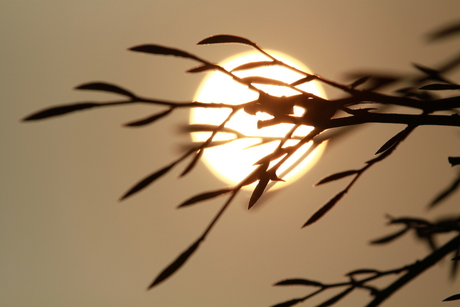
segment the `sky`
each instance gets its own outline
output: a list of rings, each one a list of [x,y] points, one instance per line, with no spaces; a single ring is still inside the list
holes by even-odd
[[[358,268],[392,269],[422,259],[428,252],[428,248],[409,235],[388,246],[370,246],[369,241],[397,230],[386,225],[385,215],[438,218],[454,212],[460,196],[456,194],[436,209],[427,211],[426,203],[454,178],[455,172],[447,162],[447,155],[458,155],[458,129],[443,127],[421,127],[388,159],[367,172],[339,204],[321,220],[307,228],[300,228],[315,211],[345,186],[345,180],[314,188],[319,179],[336,172],[361,167],[386,140],[403,128],[393,125],[369,125],[360,127],[354,134],[328,149],[316,166],[298,181],[265,197],[259,206],[246,210],[249,193],[238,197],[197,252],[173,277],[149,292],[145,290],[155,276],[202,233],[223,202],[221,198],[178,210],[176,206],[188,197],[224,186],[202,163],[190,174],[179,180],[180,167],[140,193],[122,202],[118,200],[134,183],[173,160],[189,137],[178,134],[178,127],[188,120],[188,112],[182,111],[144,128],[125,128],[123,124],[160,110],[150,106],[118,107],[89,111],[38,122],[20,122],[25,116],[49,106],[87,100],[108,101],[115,96],[88,91],[75,91],[73,87],[89,81],[104,81],[118,84],[144,96],[175,101],[191,101],[204,75],[183,73],[197,64],[185,59],[147,55],[128,51],[131,46],[152,43],[179,48],[216,62],[248,49],[243,45],[195,46],[202,38],[217,34],[231,34],[247,37],[265,48],[283,52],[306,64],[313,72],[340,82],[349,82],[345,74],[355,71],[382,71],[409,74],[416,73],[411,63],[435,66],[458,52],[458,39],[427,44],[426,33],[459,19],[460,5],[458,1],[239,1],[101,1],[43,1],[5,0],[0,3],[0,70],[2,101],[1,123],[0,272],[0,306],[223,306],[268,306],[308,294],[311,289],[299,287],[272,287],[279,280],[296,277],[328,282],[345,281],[344,274]],[[450,281],[448,275],[449,263],[444,261],[395,294],[383,306],[446,306],[440,300],[459,292],[460,283]],[[336,306],[362,306],[370,299],[367,293],[354,293]],[[299,306],[314,306],[330,297],[325,295]],[[460,81],[459,72],[448,77]]]

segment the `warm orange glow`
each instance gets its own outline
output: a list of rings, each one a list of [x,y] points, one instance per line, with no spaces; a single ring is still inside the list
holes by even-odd
[[[255,168],[254,163],[262,157],[268,154],[278,146],[278,141],[271,142],[260,146],[249,147],[261,141],[261,137],[283,137],[293,125],[289,124],[281,124],[257,130],[257,121],[261,119],[269,119],[270,115],[258,112],[255,117],[240,110],[225,126],[245,134],[246,138],[236,140],[230,143],[205,150],[203,157],[206,164],[218,178],[229,184],[234,185],[242,180]],[[212,72],[202,83],[195,97],[194,101],[238,104],[257,99],[257,93],[234,81],[228,76],[220,72]],[[308,170],[318,159],[324,148],[324,144],[320,146],[311,154],[305,157],[305,153],[312,144],[308,142],[297,151],[277,172],[278,176],[287,182],[277,182],[273,187],[281,187],[293,181]],[[255,76],[261,76],[279,80],[290,84],[304,76],[289,69],[276,66],[269,66],[250,70],[235,72],[238,77]],[[191,111],[190,124],[203,124],[220,125],[231,111],[224,109],[209,109],[202,108]],[[230,70],[244,63],[269,60],[266,56],[255,52],[249,52],[234,56],[220,63],[225,69]],[[286,87],[256,84],[257,87],[274,96],[290,96],[299,93],[294,90]],[[270,53],[287,64],[308,72],[308,68],[292,58],[280,53],[270,51]],[[307,91],[319,96],[325,97],[323,90],[317,82],[309,82],[299,86],[302,90]],[[209,132],[192,133],[193,142],[204,141],[210,136]],[[234,134],[224,133],[219,133],[215,136],[215,140],[226,140],[235,138]],[[308,126],[302,126],[297,129],[295,136],[301,136],[307,134],[312,128]],[[305,111],[301,108],[296,107],[294,111],[298,117]],[[294,145],[298,140],[289,140],[285,145]]]

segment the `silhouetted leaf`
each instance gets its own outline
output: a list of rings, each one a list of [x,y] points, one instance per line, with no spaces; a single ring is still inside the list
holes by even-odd
[[[216,66],[211,65],[207,64],[203,64],[190,69],[185,72],[192,73],[197,73],[205,71],[212,70],[216,69]]]
[[[379,239],[374,240],[369,243],[373,244],[382,244],[387,243],[399,237],[408,231],[409,228],[407,227],[395,233],[384,237]]]
[[[141,45],[130,48],[129,49],[129,50],[139,52],[147,53],[151,54],[170,55],[199,60],[197,57],[184,51],[178,49],[166,47],[158,45],[151,44],[147,44],[145,45]]]
[[[271,307],[288,307],[293,306],[304,301],[303,299],[293,299],[291,300],[274,305]]]
[[[226,194],[233,191],[233,189],[229,188],[225,188],[227,189],[222,189],[210,192],[203,193],[195,196],[185,201],[177,207],[179,208],[191,205],[201,201],[207,200],[221,195]]]
[[[231,70],[232,72],[251,69],[262,67],[266,67],[269,66],[276,65],[276,62],[272,61],[259,61],[255,62],[252,62],[243,64],[234,68]]]
[[[429,35],[429,40],[432,41],[444,38],[455,34],[460,35],[460,22],[459,24],[458,22],[453,24],[436,31],[430,34]]]
[[[346,177],[352,175],[359,173],[359,171],[357,170],[348,170],[350,171],[345,171],[328,176],[322,179],[317,183],[314,185],[316,186],[333,181]]]
[[[369,76],[366,76],[362,77],[353,82],[350,86],[352,89],[353,87],[353,89],[367,81],[370,77]]]
[[[350,287],[346,289],[338,294],[334,296],[328,300],[317,306],[318,307],[326,307],[330,306],[334,304],[344,297],[354,289],[354,287]]]
[[[180,177],[182,177],[184,176],[191,171],[196,164],[200,159],[203,153],[203,149],[199,149],[197,153],[195,155],[192,160],[182,173],[181,172]]]
[[[304,83],[309,82],[317,78],[316,77],[315,75],[309,75],[305,77],[294,82],[289,85],[294,86],[296,86]]]
[[[377,274],[381,273],[377,270],[373,269],[359,269],[350,272],[345,275],[347,276],[351,276],[361,274]]]
[[[22,120],[27,121],[43,119],[55,116],[66,114],[71,112],[83,110],[95,107],[101,106],[101,104],[97,103],[87,102],[89,103],[79,103],[73,104],[54,107],[49,108],[30,115]]]
[[[210,44],[232,43],[238,43],[253,46],[255,47],[256,45],[255,43],[245,38],[237,36],[231,35],[215,35],[204,39],[197,43],[197,45]]]
[[[253,206],[259,199],[262,196],[264,191],[266,187],[270,181],[270,178],[267,173],[265,173],[259,181],[253,192],[249,201],[248,209],[251,209]]]
[[[103,82],[92,82],[90,83],[86,83],[75,87],[75,89],[82,90],[95,90],[109,92],[124,95],[133,98],[135,97],[135,95],[129,91],[116,85],[111,84]]]
[[[453,166],[458,165],[460,164],[460,157],[448,157],[448,159],[449,163]]]
[[[196,250],[201,242],[202,242],[202,238],[200,238],[186,250],[181,254],[167,267],[163,270],[149,286],[148,289],[150,289],[157,285],[169,277],[179,269],[188,259]]]
[[[435,206],[454,192],[455,192],[460,185],[460,176],[455,180],[444,190],[434,199],[432,201],[429,205],[430,209],[431,208]]]
[[[454,295],[453,295],[443,300],[444,301],[449,301],[460,300],[460,294],[456,294]]]
[[[173,109],[174,108],[170,108],[160,113],[155,114],[146,118],[128,123],[124,124],[126,125],[124,126],[135,127],[146,125],[152,123],[161,118],[169,114]]]
[[[280,281],[274,284],[274,286],[280,286],[293,285],[310,286],[323,287],[323,284],[319,282],[305,279],[301,279],[295,278],[293,279],[288,279]]]
[[[279,80],[264,77],[256,76],[251,76],[243,78],[242,79],[243,81],[249,83],[263,84],[272,85],[283,86],[287,86],[287,84]]]
[[[339,193],[327,203],[322,207],[314,214],[310,218],[302,227],[305,227],[310,225],[315,222],[320,218],[328,211],[343,197],[346,192],[345,190]]]
[[[379,154],[395,146],[396,145],[406,137],[412,130],[412,128],[408,129],[409,128],[405,128],[405,129],[399,132],[383,144],[378,150],[375,154]]]
[[[424,90],[456,90],[460,89],[460,85],[454,84],[448,84],[443,83],[439,84],[431,84],[420,87],[419,89]]]
[[[436,80],[443,82],[447,82],[448,81],[444,79],[437,70],[430,68],[417,64],[413,63],[413,66],[422,72],[428,75],[431,79]]]
[[[123,200],[135,193],[136,193],[143,189],[152,183],[157,179],[166,173],[173,167],[177,164],[173,163],[157,171],[143,179],[126,192],[119,200]]]

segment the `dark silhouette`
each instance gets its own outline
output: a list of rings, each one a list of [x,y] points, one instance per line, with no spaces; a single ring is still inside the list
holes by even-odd
[[[269,60],[244,64],[229,71],[220,66],[182,50],[151,44],[132,47],[130,51],[159,55],[170,55],[198,61],[200,65],[187,71],[193,73],[217,70],[223,72],[237,82],[258,93],[258,99],[237,105],[218,103],[189,102],[183,103],[146,98],[116,85],[103,82],[94,82],[81,85],[75,89],[102,91],[118,94],[124,99],[110,102],[87,102],[52,107],[33,114],[23,119],[27,121],[44,119],[86,109],[138,103],[164,106],[164,111],[126,124],[126,126],[141,126],[151,124],[180,108],[224,108],[232,110],[229,115],[220,125],[190,125],[184,129],[188,132],[212,132],[210,137],[204,142],[191,145],[183,154],[169,164],[144,178],[127,191],[120,199],[123,200],[142,190],[187,158],[191,160],[181,173],[182,177],[192,170],[206,148],[217,146],[246,136],[225,126],[236,112],[242,110],[253,115],[257,112],[264,112],[271,115],[272,119],[258,121],[259,128],[285,123],[292,124],[292,128],[284,137],[261,139],[259,145],[276,140],[279,145],[274,151],[257,161],[257,168],[238,184],[233,187],[200,193],[183,202],[179,207],[186,207],[212,198],[226,196],[223,206],[200,236],[153,280],[148,289],[154,287],[175,273],[199,247],[240,190],[247,185],[257,182],[248,203],[249,209],[255,205],[271,182],[282,180],[277,173],[279,167],[305,143],[312,141],[311,151],[325,141],[346,137],[357,125],[368,123],[403,124],[404,128],[378,148],[374,156],[358,169],[341,171],[320,180],[317,186],[336,180],[349,180],[349,184],[307,219],[303,227],[314,224],[338,203],[367,170],[386,159],[418,126],[427,125],[460,127],[460,116],[458,111],[460,107],[459,84],[447,79],[444,75],[460,65],[459,54],[436,69],[414,64],[417,77],[398,75],[390,76],[377,73],[354,73],[355,81],[350,84],[341,84],[317,75],[304,72],[277,59],[246,38],[230,35],[215,35],[200,41],[199,45],[210,44],[237,43],[254,48],[266,56]],[[432,221],[413,217],[389,218],[389,224],[402,225],[402,230],[371,242],[373,244],[387,244],[411,231],[431,247],[431,253],[421,260],[398,268],[384,271],[366,268],[354,270],[346,274],[347,281],[329,284],[307,279],[288,279],[277,282],[276,286],[296,285],[309,287],[314,290],[304,297],[296,298],[274,306],[292,306],[329,289],[340,288],[344,289],[318,306],[330,306],[356,289],[368,291],[373,299],[366,306],[377,306],[393,293],[448,255],[454,253],[452,260],[452,273],[454,275],[460,255],[460,217],[453,216],[447,219]],[[240,78],[233,72],[272,65],[286,67],[304,75],[300,79],[290,84],[269,78],[251,77]],[[326,99],[301,90],[296,86],[315,80],[342,93],[342,98]],[[267,84],[287,87],[298,91],[296,95],[288,97],[271,96],[258,88],[256,84]],[[460,24],[455,24],[428,35],[431,42],[449,38],[460,33]],[[460,175],[429,204],[431,208],[440,204],[442,200],[456,192],[460,184]],[[380,290],[369,283],[386,275],[397,275],[396,280]],[[434,242],[435,237],[442,233],[452,233],[452,239],[438,248]],[[416,110],[418,114],[389,113],[393,106],[403,106]],[[314,126],[313,130],[300,138],[292,136],[301,125]],[[215,141],[214,137],[219,132],[234,133],[234,140]],[[446,163],[459,167],[460,157],[446,157]],[[293,106],[304,108],[305,112],[303,116],[293,116]],[[387,87],[397,88],[393,94],[384,93]],[[444,300],[460,300],[460,293]],[[291,138],[299,141],[294,145],[285,145]],[[397,87],[403,83],[407,86],[403,88]]]

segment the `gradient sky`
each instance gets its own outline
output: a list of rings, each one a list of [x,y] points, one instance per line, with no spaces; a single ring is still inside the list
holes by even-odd
[[[126,51],[130,47],[148,42],[185,49],[215,62],[248,49],[241,45],[194,46],[200,40],[213,34],[233,34],[250,38],[263,47],[287,53],[309,66],[314,72],[334,80],[346,82],[345,73],[355,70],[378,70],[414,73],[411,62],[434,66],[458,52],[458,39],[427,44],[426,33],[460,18],[460,1],[182,1],[119,1],[5,0],[0,2],[2,129],[0,215],[0,306],[108,306],[113,307],[142,306],[266,306],[307,294],[310,289],[271,286],[283,278],[301,277],[326,282],[342,282],[344,273],[359,268],[391,269],[421,259],[428,253],[427,247],[408,236],[389,246],[369,246],[368,241],[397,230],[386,226],[385,214],[434,218],[453,212],[460,196],[456,194],[437,209],[427,212],[426,203],[456,175],[445,158],[459,154],[458,128],[420,128],[387,160],[366,173],[339,205],[319,222],[305,229],[299,229],[311,215],[346,184],[346,180],[315,188],[313,184],[326,175],[352,168],[360,168],[384,142],[403,127],[387,125],[362,126],[354,135],[331,148],[308,174],[287,188],[269,196],[254,210],[246,211],[248,194],[239,196],[198,251],[178,273],[152,291],[145,290],[152,279],[200,234],[221,205],[222,199],[179,210],[174,208],[187,197],[223,186],[202,164],[190,175],[178,181],[179,168],[146,190],[121,203],[117,200],[130,186],[148,174],[172,161],[188,137],[177,135],[178,126],[188,118],[187,112],[179,112],[151,126],[136,129],[121,127],[124,123],[147,116],[158,108],[135,106],[90,111],[34,123],[21,123],[20,119],[37,110],[53,105],[78,101],[112,99],[112,95],[72,90],[74,86],[91,81],[105,81],[118,84],[145,96],[180,101],[191,100],[203,76],[183,73],[196,64],[185,59],[147,55]],[[446,306],[440,300],[459,292],[460,283],[448,281],[448,262],[443,262],[394,295],[384,306]],[[337,306],[362,306],[368,299],[367,293],[355,293]],[[313,306],[329,297],[322,296],[300,306]],[[451,78],[460,81],[459,72]]]

